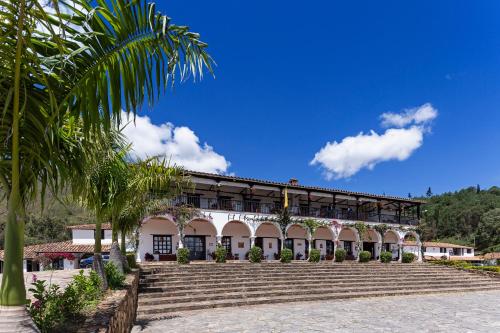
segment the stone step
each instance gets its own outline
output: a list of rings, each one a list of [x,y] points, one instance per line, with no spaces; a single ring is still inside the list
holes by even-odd
[[[409,267],[393,267],[390,265],[385,266],[381,265],[375,266],[368,266],[364,267],[360,264],[361,267],[334,267],[336,266],[327,267],[319,266],[315,268],[303,268],[299,267],[291,268],[266,268],[266,267],[251,269],[240,269],[236,268],[228,269],[221,269],[213,268],[215,269],[197,270],[184,269],[168,270],[164,269],[160,270],[143,271],[140,275],[165,274],[194,274],[192,273],[201,274],[211,274],[218,273],[222,274],[236,272],[244,273],[265,272],[339,272],[352,271],[367,272],[371,271],[390,272],[405,272],[417,270],[443,270],[454,269],[450,267],[434,265],[430,267],[425,266]]]
[[[436,279],[435,277],[426,275],[418,276],[404,275],[397,277],[376,277],[372,276],[368,277],[364,276],[358,277],[354,277],[323,279],[317,279],[314,277],[310,277],[298,279],[290,279],[286,278],[274,279],[260,279],[262,280],[249,279],[240,281],[228,280],[226,279],[218,281],[188,280],[175,281],[162,280],[141,282],[139,287],[152,286],[168,286],[174,288],[181,288],[184,286],[202,286],[213,287],[219,285],[225,286],[228,285],[246,285],[250,286],[255,285],[265,285],[274,284],[280,281],[284,283],[292,283],[301,285],[305,285],[309,284],[314,285],[320,283],[340,283],[353,282],[364,283],[387,282],[404,281],[410,283],[419,283],[430,281],[430,282],[438,280],[452,283],[453,281],[472,280],[491,280],[488,276],[452,275],[442,275],[440,279]]]
[[[143,268],[141,272],[164,271],[214,271],[218,270],[223,271],[228,271],[236,269],[241,271],[246,270],[250,270],[252,271],[261,269],[264,270],[283,270],[312,269],[310,270],[319,269],[366,269],[370,268],[375,269],[409,269],[419,267],[437,267],[434,265],[430,266],[425,264],[383,264],[379,263],[375,264],[361,263],[354,265],[348,265],[326,264],[326,265],[314,263],[308,263],[303,265],[289,264],[270,265],[264,264],[254,264],[231,266],[226,266],[226,264],[208,265],[205,267],[198,267],[187,265],[183,265],[161,266],[153,268]]]
[[[384,274],[354,274],[338,275],[334,274],[322,276],[308,275],[279,275],[275,276],[271,275],[237,277],[220,277],[214,276],[201,278],[197,276],[188,276],[184,278],[170,278],[167,276],[155,276],[140,280],[140,283],[147,283],[164,281],[165,282],[175,283],[177,282],[184,283],[188,280],[194,283],[202,281],[203,282],[212,281],[210,282],[217,283],[221,282],[225,284],[228,280],[237,282],[250,281],[271,281],[283,279],[289,280],[308,279],[312,279],[317,281],[322,280],[334,280],[347,279],[362,278],[367,279],[375,277],[383,277],[388,279],[392,279],[400,277],[424,277],[447,278],[457,275],[452,273],[423,273],[401,274],[396,274],[394,273],[390,275]]]
[[[450,293],[476,291],[498,289],[498,287],[484,286],[477,287],[463,288],[453,288],[455,287],[437,289],[433,288],[420,289],[386,290],[368,292],[366,291],[357,291],[349,293],[342,290],[338,292],[292,296],[291,295],[272,297],[260,297],[250,298],[252,297],[233,299],[224,299],[212,301],[202,301],[172,304],[170,303],[157,304],[148,306],[142,305],[138,307],[137,320],[150,319],[163,315],[181,311],[187,311],[214,308],[250,305],[307,301],[332,300],[341,299],[386,296],[421,294],[438,293]]]
[[[263,284],[259,286],[251,285],[240,285],[209,287],[211,286],[194,286],[190,285],[183,287],[155,287],[151,286],[141,290],[142,294],[140,299],[144,299],[163,297],[186,296],[200,294],[208,295],[237,292],[258,292],[256,291],[269,292],[286,290],[309,291],[313,292],[317,289],[327,289],[332,287],[349,288],[372,286],[382,287],[391,289],[398,286],[407,286],[414,283],[410,281],[390,281],[376,282],[372,281],[368,282],[363,282],[326,283],[316,284],[297,284],[295,281],[293,284],[287,283],[268,285],[270,284]],[[491,280],[486,279],[470,281],[461,279],[457,279],[453,281],[418,281],[419,285],[430,286],[459,286],[466,287],[476,283],[492,284]],[[496,284],[500,286],[500,281]]]

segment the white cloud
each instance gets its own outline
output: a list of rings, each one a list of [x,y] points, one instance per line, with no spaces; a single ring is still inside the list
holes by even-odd
[[[383,126],[388,127],[392,126],[397,127],[404,127],[408,125],[414,124],[418,125],[422,124],[426,124],[431,121],[437,117],[437,111],[430,103],[426,103],[421,106],[413,108],[406,109],[401,113],[393,113],[389,112],[381,114],[382,124]]]
[[[397,128],[387,128],[383,134],[379,134],[372,130],[368,134],[360,133],[356,136],[348,136],[340,141],[328,142],[320,151],[315,154],[314,158],[309,164],[314,165],[319,165],[325,170],[325,175],[328,180],[334,179],[347,178],[352,176],[364,168],[373,169],[378,163],[391,160],[403,161],[410,157],[423,143],[424,135],[429,129],[425,126],[437,116],[437,110],[427,103],[419,107],[405,110],[401,114],[385,113],[381,116],[384,125],[392,125]]]
[[[135,122],[130,122],[123,130],[124,134],[132,144],[132,156],[142,158],[160,155],[170,158],[172,162],[191,170],[214,173],[226,173],[230,163],[225,157],[215,152],[212,147],[205,143],[201,145],[198,137],[190,128],[182,126],[177,128],[169,122],[158,125],[152,123],[149,117],[145,116],[137,116]],[[126,113],[122,113],[122,118],[127,119]]]

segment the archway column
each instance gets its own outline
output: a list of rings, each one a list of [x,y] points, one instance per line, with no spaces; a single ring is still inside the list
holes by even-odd
[[[217,245],[221,245],[222,243],[222,235],[217,235],[216,237],[216,241]]]
[[[422,254],[422,244],[419,239],[417,242],[418,254],[417,260],[418,262],[422,262],[423,261]]]
[[[383,245],[382,240],[381,240],[376,243],[375,256],[377,257],[378,255],[378,259],[375,260],[380,261],[381,261],[381,256]],[[378,249],[378,253],[377,251]]]
[[[184,247],[184,245],[183,241],[184,241],[181,236],[182,235],[178,234],[178,240],[179,238],[178,244],[178,248],[180,249]]]
[[[398,262],[401,263],[402,263],[403,246],[401,243],[398,243]]]
[[[255,236],[251,236],[250,239],[250,248],[254,247],[255,245],[255,241],[256,237]]]

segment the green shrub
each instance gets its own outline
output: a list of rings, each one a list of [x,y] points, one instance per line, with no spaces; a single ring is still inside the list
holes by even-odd
[[[124,287],[125,275],[118,271],[117,267],[111,262],[107,262],[104,267],[107,281],[108,283],[108,287],[113,290],[118,289],[120,289]]]
[[[312,249],[310,252],[309,257],[309,261],[312,262],[319,262],[321,257],[320,251],[317,249]]]
[[[127,261],[129,266],[131,269],[136,268],[137,268],[136,256],[135,253],[127,253],[126,256]]]
[[[343,262],[345,260],[347,253],[344,249],[337,249],[335,252],[335,261],[338,262]]]
[[[190,260],[189,258],[190,252],[188,248],[179,248],[177,251],[177,262],[180,264],[189,264]]]
[[[359,254],[359,262],[366,263],[364,262],[369,262],[371,258],[371,252],[367,251],[361,251]]]
[[[250,262],[255,263],[260,263],[262,259],[262,250],[261,248],[257,246],[254,246],[250,249],[249,254],[249,258]]]
[[[57,284],[47,285],[45,280],[37,280],[35,275],[32,283],[32,287],[29,290],[32,294],[35,301],[31,302],[28,307],[28,311],[36,325],[42,333],[58,331],[64,331],[65,324],[71,322],[80,317],[90,308],[96,306],[102,294],[100,289],[101,281],[98,275],[93,270],[89,276],[83,276],[83,269],[78,275],[74,276],[73,281],[62,291]]]
[[[280,261],[283,263],[290,263],[293,257],[293,253],[291,249],[286,248],[282,250],[281,253]]]
[[[470,266],[466,268],[477,270],[479,270],[491,272],[500,273],[500,267],[498,266]]]
[[[217,263],[224,263],[226,262],[227,252],[226,248],[223,247],[219,245],[217,245],[215,252],[215,259]]]
[[[405,263],[410,263],[414,261],[416,257],[415,254],[408,252],[404,252],[402,256],[402,262]]]
[[[390,263],[392,260],[392,253],[387,251],[382,251],[380,255],[380,261],[383,263]]]

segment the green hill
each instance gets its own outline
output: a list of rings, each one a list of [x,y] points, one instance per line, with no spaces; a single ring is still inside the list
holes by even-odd
[[[487,190],[480,190],[474,187],[470,187],[453,193],[446,193],[425,198],[427,202],[423,209],[421,228],[423,233],[423,240],[434,240],[447,241],[475,246],[478,250],[485,251],[500,251],[500,188],[494,187]]]

